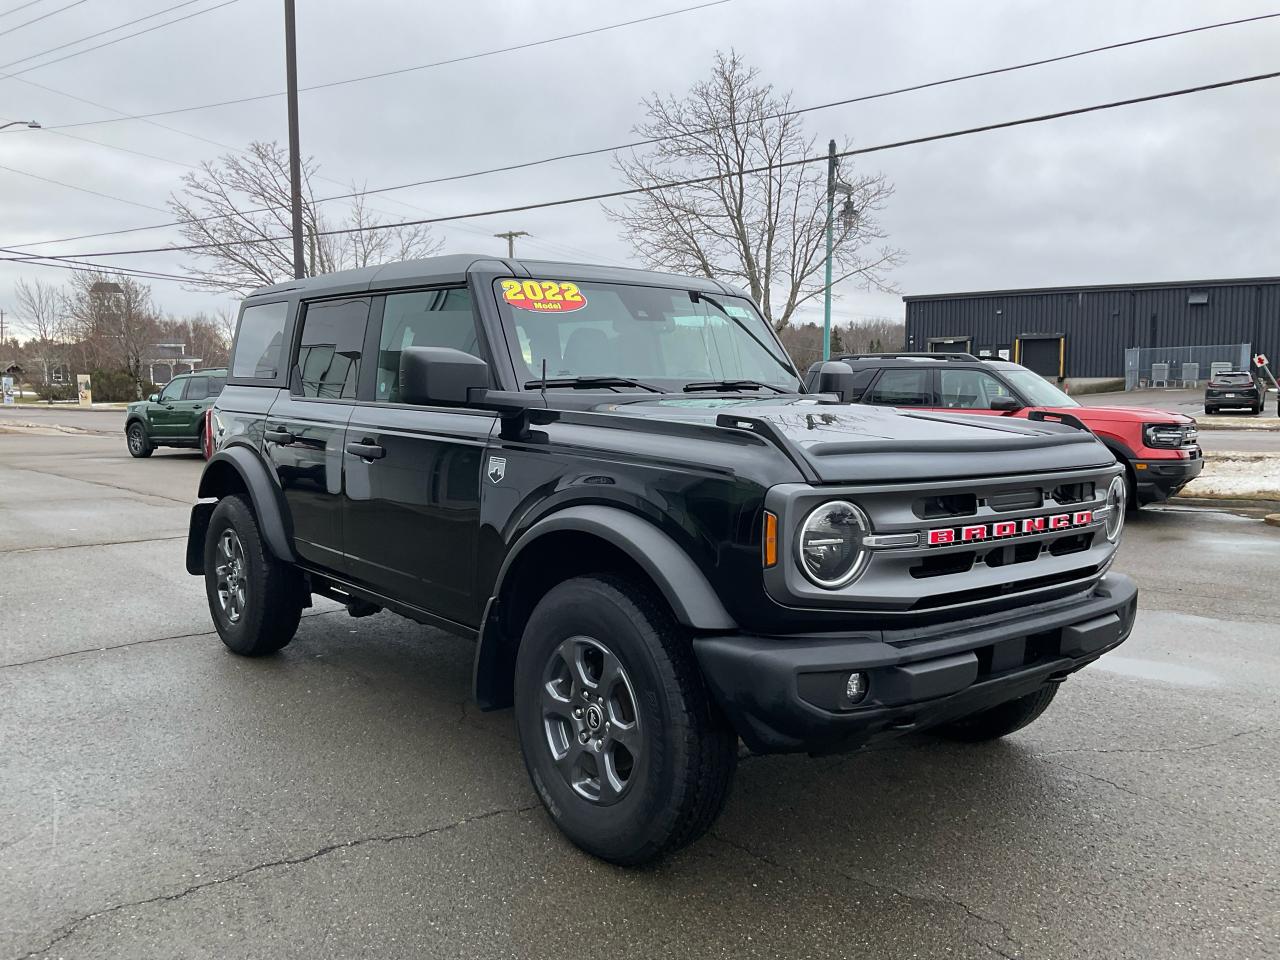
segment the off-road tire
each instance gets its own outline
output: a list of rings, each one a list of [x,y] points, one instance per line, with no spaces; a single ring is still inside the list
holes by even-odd
[[[549,815],[574,844],[599,858],[624,866],[649,862],[694,841],[710,827],[723,807],[737,763],[737,738],[704,685],[689,639],[663,604],[647,590],[620,575],[573,578],[554,587],[538,604],[523,631],[515,671],[515,713],[520,743],[530,778]],[[599,639],[618,660],[633,687],[640,726],[640,753],[630,776],[635,779],[617,801],[605,806],[579,795],[554,761],[546,725],[543,696],[547,666],[565,641],[575,637]]]
[[[1030,724],[1044,712],[1055,697],[1059,684],[1049,683],[1033,693],[935,728],[935,732],[950,739],[966,742],[982,742],[1004,737]]]
[[[305,600],[302,579],[296,568],[273,557],[266,548],[252,509],[243,497],[231,495],[218,502],[210,518],[204,549],[205,583],[210,612],[223,643],[236,654],[255,657],[276,653],[290,642],[297,629]],[[234,623],[219,597],[219,544],[227,530],[232,531],[240,543],[246,600]]]
[[[135,420],[129,424],[126,430],[126,440],[129,453],[133,458],[146,458],[151,456],[155,448],[141,422]]]
[[[1132,466],[1126,463],[1124,476],[1125,488],[1125,504],[1126,512],[1131,514],[1137,512],[1141,506],[1138,498],[1136,476]]]

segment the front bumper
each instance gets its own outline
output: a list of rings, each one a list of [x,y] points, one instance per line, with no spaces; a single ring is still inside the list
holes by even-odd
[[[897,631],[858,631],[850,635],[795,638],[729,635],[694,638],[694,651],[712,693],[751,751],[834,753],[957,719],[1030,693],[1048,682],[1058,682],[1124,641],[1132,630],[1137,608],[1137,587],[1127,575],[1107,574],[1085,595],[1079,595],[1021,614],[988,616],[938,627]],[[853,670],[867,673],[870,687],[864,699],[854,706],[844,700],[845,679]]]
[[[1133,462],[1137,499],[1140,504],[1164,501],[1175,495],[1179,490],[1202,473],[1204,465],[1203,456],[1196,447],[1195,456],[1189,459],[1140,459]]]

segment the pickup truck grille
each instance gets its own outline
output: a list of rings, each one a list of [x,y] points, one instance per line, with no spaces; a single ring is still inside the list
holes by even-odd
[[[792,563],[783,584],[776,575],[768,587],[777,600],[784,589],[790,604],[906,613],[961,608],[1097,579],[1109,564],[1116,547],[1105,537],[1106,492],[1119,467],[1111,466],[1066,472],[939,483],[809,488],[788,511],[796,522],[819,501],[846,498],[863,508],[871,522],[871,559],[861,577],[840,590],[824,590],[809,583]],[[791,525],[785,518],[779,527],[784,531]]]

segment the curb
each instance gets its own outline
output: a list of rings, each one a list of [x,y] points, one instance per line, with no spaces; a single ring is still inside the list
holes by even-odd
[[[1263,518],[1264,522],[1269,525],[1280,527],[1280,513],[1275,513],[1267,515]]]
[[[1273,511],[1280,511],[1280,499],[1254,498],[1208,498],[1176,496],[1167,501],[1171,504],[1192,507],[1231,508],[1240,508],[1263,509]],[[1276,525],[1280,525],[1280,513],[1274,513],[1270,515],[1277,517]]]

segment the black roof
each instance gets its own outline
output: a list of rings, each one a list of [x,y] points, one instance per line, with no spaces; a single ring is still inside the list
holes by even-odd
[[[717,281],[637,269],[567,262],[504,258],[477,254],[451,254],[441,256],[390,263],[287,281],[259,288],[249,293],[250,297],[287,293],[354,292],[382,286],[402,286],[421,283],[463,283],[471,269],[481,268],[517,276],[540,277],[566,275],[578,280],[670,286],[735,296],[750,297],[745,291]]]
[[[1178,288],[1198,288],[1232,286],[1244,286],[1264,284],[1280,284],[1280,277],[1256,277],[1136,283],[1005,289],[912,295],[905,295],[901,298],[906,302],[933,300],[1048,294]]]

